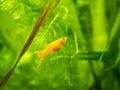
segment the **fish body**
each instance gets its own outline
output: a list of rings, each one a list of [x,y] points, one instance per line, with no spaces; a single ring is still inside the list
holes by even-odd
[[[58,39],[54,41],[49,44],[48,43],[42,51],[35,51],[35,52],[40,59],[40,65],[42,63],[45,57],[49,54],[51,54],[55,52],[56,51],[60,50],[65,43],[67,39],[68,38],[65,37]]]

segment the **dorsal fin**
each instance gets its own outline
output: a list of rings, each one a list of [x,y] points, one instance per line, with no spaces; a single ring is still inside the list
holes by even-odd
[[[49,44],[47,44],[46,43],[45,48],[49,46]]]

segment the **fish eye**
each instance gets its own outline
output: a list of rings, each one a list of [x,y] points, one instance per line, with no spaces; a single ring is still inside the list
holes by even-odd
[[[64,38],[61,40],[66,40]]]

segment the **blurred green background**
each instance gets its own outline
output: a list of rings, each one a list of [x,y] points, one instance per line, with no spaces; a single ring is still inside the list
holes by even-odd
[[[65,0],[61,0],[57,7],[52,13],[36,36],[31,45],[27,51],[21,59],[9,81],[4,86],[3,90],[120,90],[120,34],[120,0]],[[6,74],[11,68],[14,65],[32,30],[44,5],[45,1],[41,0],[0,0],[0,82]],[[61,50],[49,55],[45,58],[43,63],[38,67],[37,65],[39,60],[37,56],[33,52],[37,50],[43,50],[45,45],[55,40],[65,36],[69,39],[68,40]]]

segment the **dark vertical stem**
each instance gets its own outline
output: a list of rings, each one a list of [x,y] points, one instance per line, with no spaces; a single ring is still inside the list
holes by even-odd
[[[0,88],[2,88],[2,87],[8,80],[13,73],[17,65],[21,58],[24,54],[31,44],[35,36],[39,30],[39,28],[41,28],[47,19],[50,15],[51,13],[55,8],[60,1],[61,0],[53,0],[55,1],[51,0],[46,0],[46,2],[41,12],[41,14],[40,14],[36,24],[35,25],[28,39],[21,52],[15,64],[12,69],[8,72],[0,83]]]

